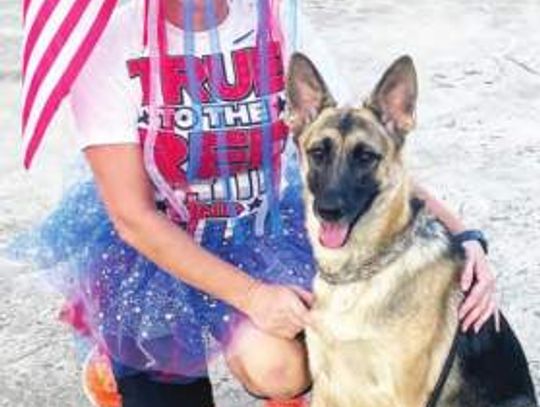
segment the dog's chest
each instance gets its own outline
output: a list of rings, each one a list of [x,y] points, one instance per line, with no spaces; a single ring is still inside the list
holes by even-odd
[[[436,273],[418,273],[416,278],[399,278],[404,275],[398,270],[390,270],[391,279],[387,276],[342,286],[330,286],[318,280],[314,287],[318,299],[314,312],[316,325],[306,333],[310,357],[310,366],[314,379],[314,407],[348,407],[421,406],[425,404],[427,397],[426,389],[433,380],[430,369],[436,332],[432,324],[445,318],[440,307],[444,289],[448,284],[448,278],[452,274],[449,268],[443,267]],[[428,296],[423,291],[426,286],[432,295]]]
[[[388,338],[365,338],[348,341],[334,341],[330,343],[316,333],[310,332],[307,336],[308,345],[311,356],[310,362],[315,384],[313,396],[313,407],[374,407],[421,406],[424,400],[413,399],[420,393],[411,391],[415,384],[415,380],[409,380],[410,376],[407,372],[407,367],[412,364],[403,359],[422,359],[421,355],[403,355],[401,347],[396,346],[395,340]],[[404,399],[409,396],[409,400]]]
[[[307,339],[310,356],[311,369],[315,379],[314,406],[339,407],[397,406],[394,395],[399,394],[395,389],[409,387],[407,383],[397,383],[395,378],[408,378],[402,371],[409,365],[404,359],[404,349],[410,348],[409,358],[414,352],[416,347],[405,343],[396,343],[396,335],[400,327],[401,318],[394,318],[387,311],[394,306],[388,303],[383,306],[375,306],[380,300],[377,296],[377,287],[355,284],[338,288],[330,298],[325,299],[324,307],[313,312],[318,325],[307,333]]]
[[[314,379],[313,400],[312,407],[420,407],[426,404],[428,396],[426,381],[426,368],[429,363],[429,357],[425,354],[405,354],[396,346],[394,341],[388,340],[377,341],[371,340],[335,343],[332,347],[327,347],[319,342],[321,338],[316,336],[308,336],[308,343],[311,351],[321,346],[325,350],[321,352],[315,351],[311,360]]]

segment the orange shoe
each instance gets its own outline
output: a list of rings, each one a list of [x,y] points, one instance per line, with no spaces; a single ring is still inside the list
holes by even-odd
[[[93,407],[121,407],[122,403],[121,399],[112,370],[110,360],[107,355],[102,352],[96,346],[88,355],[83,365],[82,378],[83,391]]]
[[[300,397],[295,399],[283,401],[271,400],[267,401],[264,406],[267,407],[306,407],[309,405],[304,397]]]

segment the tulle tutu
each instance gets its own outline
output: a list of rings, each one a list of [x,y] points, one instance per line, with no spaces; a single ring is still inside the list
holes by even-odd
[[[87,335],[97,344],[104,347],[115,361],[127,367],[184,376],[197,376],[205,374],[207,355],[207,333],[211,334],[220,341],[226,341],[238,317],[231,307],[206,295],[171,276],[121,240],[108,217],[93,181],[89,180],[72,186],[65,194],[55,211],[35,229],[15,239],[9,247],[10,256],[22,261],[31,261],[37,268],[45,270],[52,283],[61,290],[68,300],[79,304],[84,310]],[[237,222],[232,238],[223,238],[223,226],[217,223],[206,231],[201,244],[223,259],[235,265],[251,275],[266,282],[297,285],[310,290],[314,270],[311,249],[303,226],[303,213],[297,174],[289,174],[291,181],[283,193],[280,205],[282,228],[281,233],[255,237],[250,219]]]

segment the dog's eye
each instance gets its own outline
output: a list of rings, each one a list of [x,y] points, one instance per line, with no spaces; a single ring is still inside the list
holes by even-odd
[[[368,166],[373,164],[380,159],[380,155],[363,147],[356,147],[353,152],[352,157],[355,163],[362,166]]]
[[[312,159],[314,163],[319,164],[323,163],[326,157],[327,153],[326,149],[321,147],[316,147],[309,150],[308,151],[308,156]]]
[[[314,164],[322,164],[327,160],[330,155],[332,151],[332,141],[329,137],[325,137],[319,142],[315,144],[310,146],[307,150],[307,154]]]

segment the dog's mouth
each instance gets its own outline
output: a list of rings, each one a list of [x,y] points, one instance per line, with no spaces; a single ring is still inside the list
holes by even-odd
[[[353,229],[357,223],[361,216],[361,212],[351,221],[347,222],[346,220],[334,221],[326,221],[322,219],[320,220],[319,235],[319,241],[322,246],[331,249],[338,249],[344,247],[347,243]]]
[[[352,228],[352,225],[345,223],[341,223],[321,221],[320,225],[319,234],[319,240],[322,246],[332,249],[337,249],[343,247],[347,243],[350,232]]]
[[[322,246],[331,249],[338,249],[344,247],[347,243],[354,228],[359,221],[372,205],[377,193],[373,193],[363,204],[354,215],[352,214],[339,216],[327,216],[320,209],[315,211],[319,220],[319,241]]]

